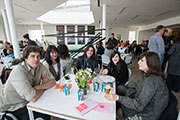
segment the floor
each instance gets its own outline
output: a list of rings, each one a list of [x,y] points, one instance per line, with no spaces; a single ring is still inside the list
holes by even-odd
[[[131,69],[132,73],[131,75],[129,84],[131,84],[131,82],[133,82],[137,80],[141,79],[142,75],[140,71],[138,69],[138,64],[137,66],[138,58],[137,56],[134,56],[132,62],[133,63],[128,65],[128,67]],[[179,103],[177,107],[178,107],[179,110],[180,106],[180,93],[174,93],[178,100],[178,104]],[[55,117],[51,117],[51,120],[63,120]],[[1,69],[1,64],[0,66],[0,71]]]

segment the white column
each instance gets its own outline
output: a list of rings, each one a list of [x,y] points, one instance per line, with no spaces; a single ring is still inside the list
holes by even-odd
[[[41,22],[41,33],[42,37],[41,42],[44,41],[45,41],[45,35],[44,37],[45,34],[43,26],[43,22]]]
[[[9,24],[10,32],[12,40],[12,42],[14,50],[15,58],[20,58],[20,53],[19,44],[17,39],[16,26],[14,16],[12,2],[12,0],[4,0],[5,5],[7,13],[7,16]]]
[[[4,25],[5,29],[5,31],[7,42],[11,43],[11,38],[9,28],[8,22],[6,14],[6,11],[3,9],[1,9],[2,14],[3,18]]]
[[[102,13],[102,28],[105,29],[106,29],[106,6],[107,5],[103,4],[103,6],[102,10],[103,8]],[[102,35],[103,38],[106,37],[106,31],[104,29]],[[105,40],[103,42],[105,45]]]

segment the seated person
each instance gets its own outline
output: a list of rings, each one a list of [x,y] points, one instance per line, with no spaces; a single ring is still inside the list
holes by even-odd
[[[7,55],[8,53],[7,57],[10,58],[15,59],[14,53],[13,49],[9,48],[8,50],[7,48]]]
[[[106,42],[106,46],[105,49],[104,54],[110,57],[111,57],[111,55],[114,51],[113,43],[109,42]]]
[[[64,75],[66,75],[66,74],[71,72],[71,68],[73,61],[69,53],[68,47],[64,44],[59,44],[58,49],[59,54],[61,62],[62,62],[62,66]]]
[[[7,81],[3,87],[1,85],[0,96],[0,112],[8,111],[16,116],[18,120],[29,120],[28,110],[27,109],[26,105],[30,102],[34,102],[39,99],[44,92],[45,90],[50,88],[56,84],[56,82],[54,78],[50,72],[40,63],[41,50],[39,47],[35,46],[29,46],[28,48],[27,46],[23,52],[23,55],[22,62],[15,66],[10,74],[10,75]],[[35,119],[36,118],[40,117],[45,120],[49,120],[51,116],[40,113],[34,112],[33,111]]]
[[[129,74],[128,76],[128,71],[127,64],[121,59],[120,54],[119,52],[115,51],[114,52],[111,56],[110,60],[110,64],[109,62],[107,69],[104,69],[103,73],[106,74],[113,76],[116,80],[116,89],[117,87],[117,86],[122,85],[124,85],[128,80]]]
[[[98,68],[98,62],[95,55],[95,50],[93,46],[94,45],[88,45],[84,51],[84,54],[78,58],[75,66],[78,70],[81,69],[91,68],[92,70],[96,70],[94,69]],[[76,73],[76,70],[75,71]]]
[[[110,62],[108,65],[107,69],[104,69],[103,73],[106,74],[110,75],[114,77],[116,81],[116,94],[118,94],[117,91],[118,86],[121,85],[125,85],[125,84],[128,80],[129,74],[128,76],[128,71],[127,64],[121,59],[120,54],[120,53],[116,51],[111,55]],[[120,104],[118,103],[116,103],[116,109],[117,111],[120,107]]]
[[[49,45],[46,51],[45,57],[45,61],[43,63],[44,66],[49,70],[56,80],[57,81],[63,77],[63,70],[62,63],[61,63],[59,55],[58,50],[54,45]]]
[[[147,52],[140,55],[140,58],[138,62],[139,68],[143,73],[144,77],[140,80],[135,82],[128,86],[127,90],[124,89],[127,89],[122,87],[117,87],[119,92],[123,91],[125,96],[119,96],[115,94],[109,94],[104,97],[109,100],[115,101],[117,100],[121,105],[122,111],[124,116],[123,117],[125,118],[135,116],[140,117],[144,120],[158,120],[160,117],[163,111],[166,107],[168,105],[169,95],[168,89],[163,79],[160,65],[160,61],[157,53],[151,52]]]

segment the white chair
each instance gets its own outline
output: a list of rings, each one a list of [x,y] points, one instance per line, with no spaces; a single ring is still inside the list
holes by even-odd
[[[126,87],[131,80],[130,78],[132,74],[132,72],[130,68],[128,68],[129,79],[128,80],[125,84]]]
[[[12,113],[0,112],[0,119],[3,120],[1,119],[8,120],[18,120]]]
[[[131,64],[132,62],[132,55],[128,54],[124,54],[123,59],[124,57],[123,61],[124,60],[126,64]]]
[[[102,57],[102,65],[103,67],[107,67],[110,61],[110,57],[107,55],[104,54],[100,57]]]
[[[3,120],[1,119],[6,120],[18,120],[12,113],[0,112],[0,120]],[[36,118],[35,120],[43,120],[45,119],[38,117],[40,118]]]

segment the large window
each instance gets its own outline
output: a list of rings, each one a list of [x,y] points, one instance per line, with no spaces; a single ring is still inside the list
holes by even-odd
[[[78,26],[78,44],[85,44],[85,40],[84,35],[85,37],[85,31],[84,33],[85,29],[85,26]]]
[[[90,35],[94,35],[95,33],[95,26],[88,26],[88,34]]]
[[[59,24],[56,28],[57,30],[57,34],[59,34],[57,37],[57,41],[58,45],[60,43],[65,43],[64,38],[64,26],[59,26]]]
[[[74,31],[75,33],[75,26],[67,26],[67,33],[71,33],[66,35],[68,36],[67,39],[67,43],[70,44],[75,44],[75,36],[74,38],[75,34]]]
[[[136,31],[129,31],[129,38],[131,44],[135,39],[135,37]]]

